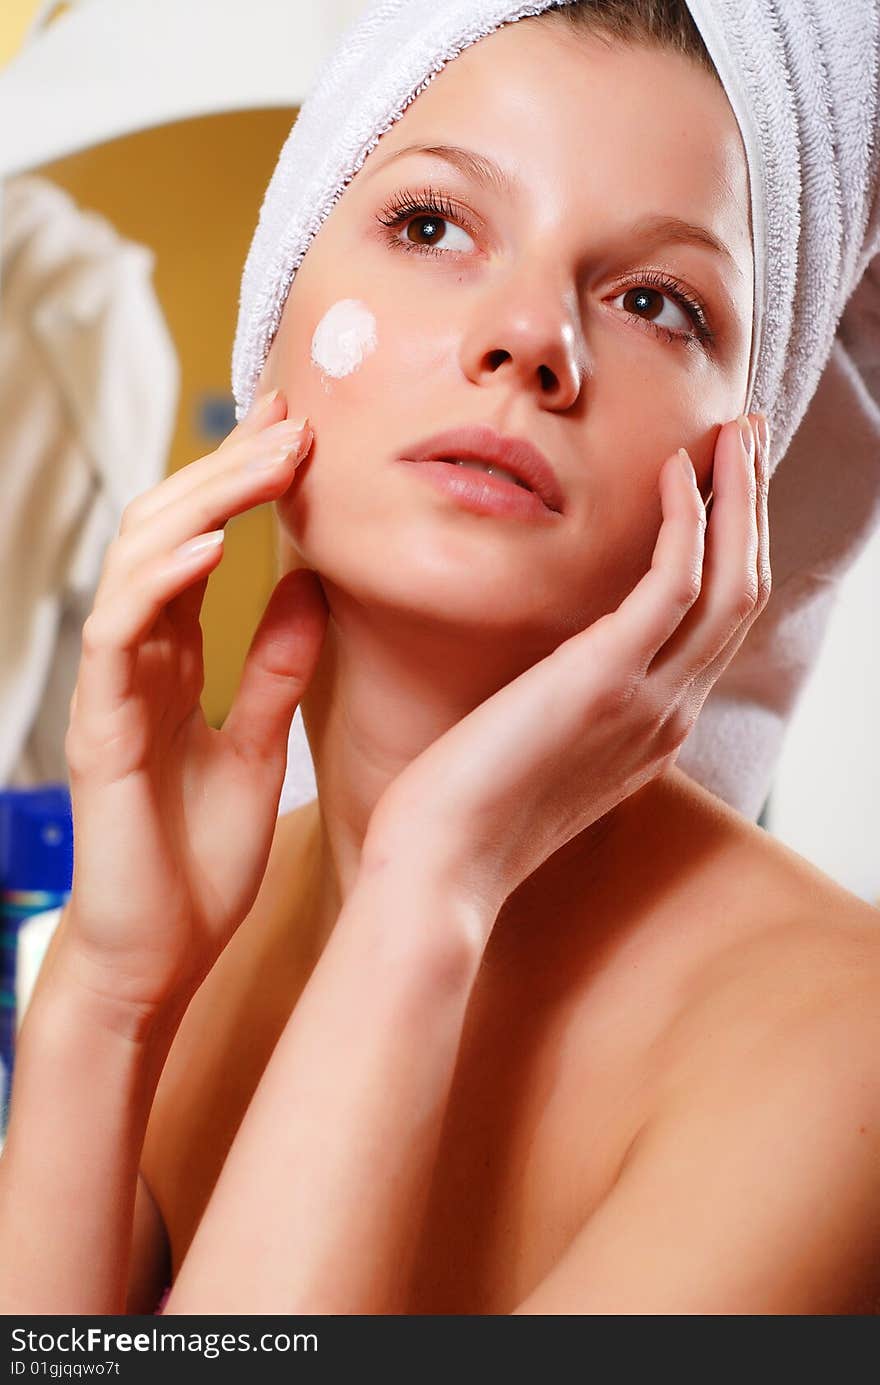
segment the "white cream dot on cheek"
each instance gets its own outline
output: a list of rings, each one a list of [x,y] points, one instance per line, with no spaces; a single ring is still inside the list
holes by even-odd
[[[325,374],[337,378],[342,378],[360,367],[366,357],[377,347],[376,319],[365,304],[355,299],[348,298],[338,301],[329,308],[317,325],[311,343],[311,357],[313,364]]]

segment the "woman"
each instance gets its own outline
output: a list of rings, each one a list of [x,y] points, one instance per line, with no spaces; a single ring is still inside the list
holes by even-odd
[[[707,692],[768,600],[767,430],[739,425],[749,377],[753,289],[748,176],[736,119],[679,10],[690,48],[571,30],[553,14],[504,25],[449,63],[385,134],[321,227],[295,277],[259,383],[262,398],[223,447],[136,501],[111,552],[88,625],[68,739],[77,839],[73,896],[23,1030],[3,1173],[1,1245],[17,1247],[17,1290],[4,1263],[5,1295],[16,1311],[145,1311],[172,1278],[166,1312],[770,1313],[867,1312],[878,1285],[876,914],[675,769],[675,755]],[[239,696],[221,733],[203,726],[198,612],[218,545],[171,560],[178,545],[269,499],[277,505],[286,568],[250,650]],[[414,459],[425,436],[465,424],[529,440],[550,474],[526,473],[543,500],[484,479]],[[318,800],[275,822],[288,727],[300,699],[316,764]],[[26,1163],[25,1140],[47,1149],[54,1120],[77,1174]],[[72,1094],[72,1036],[94,1084],[89,1132]],[[65,1254],[47,1250],[50,1221],[64,1226]],[[576,128],[591,132],[585,179]],[[501,465],[534,465],[520,448]]]

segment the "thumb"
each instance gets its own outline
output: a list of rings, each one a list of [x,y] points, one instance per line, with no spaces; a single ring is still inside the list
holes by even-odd
[[[222,728],[242,757],[248,760],[272,760],[285,749],[294,713],[313,675],[323,642],[328,616],[328,606],[317,574],[310,569],[296,569],[284,575],[277,584],[250,644],[236,697]]]

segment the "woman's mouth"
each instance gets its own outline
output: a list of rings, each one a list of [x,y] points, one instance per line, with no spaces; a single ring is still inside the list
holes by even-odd
[[[525,483],[500,467],[471,459],[447,458],[438,459],[462,467],[480,470],[489,475],[496,475],[527,490],[531,489]]]
[[[492,481],[535,496],[543,508],[560,515],[565,508],[563,491],[551,462],[532,441],[523,436],[504,435],[488,424],[467,424],[450,428],[428,438],[405,446],[399,456],[419,465],[434,464],[446,467],[454,466],[461,475],[472,469],[459,463],[478,463],[476,470],[481,471]],[[529,513],[539,513],[532,507]]]
[[[552,522],[560,517],[558,513],[548,508],[537,494],[500,467],[470,459],[449,458],[420,461],[402,460],[415,476],[421,476],[439,492],[461,507],[474,513],[546,522]]]

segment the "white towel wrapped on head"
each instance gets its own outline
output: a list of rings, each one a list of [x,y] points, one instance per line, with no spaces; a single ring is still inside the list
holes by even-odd
[[[880,7],[870,0],[688,0],[688,7],[724,85],[742,134],[749,171],[755,266],[753,346],[745,411],[765,411],[773,428],[771,470],[770,504],[773,593],[762,615],[706,701],[678,759],[680,767],[740,811],[756,818],[766,797],[788,718],[821,643],[837,580],[863,546],[880,510],[880,305],[874,260],[880,250],[878,175],[880,112]],[[245,267],[233,357],[233,388],[238,419],[248,411],[293,278],[317,231],[378,140],[447,62],[494,29],[568,0],[375,0],[341,38],[316,77],[270,179]],[[292,726],[281,812],[315,796],[315,779],[299,710]]]

